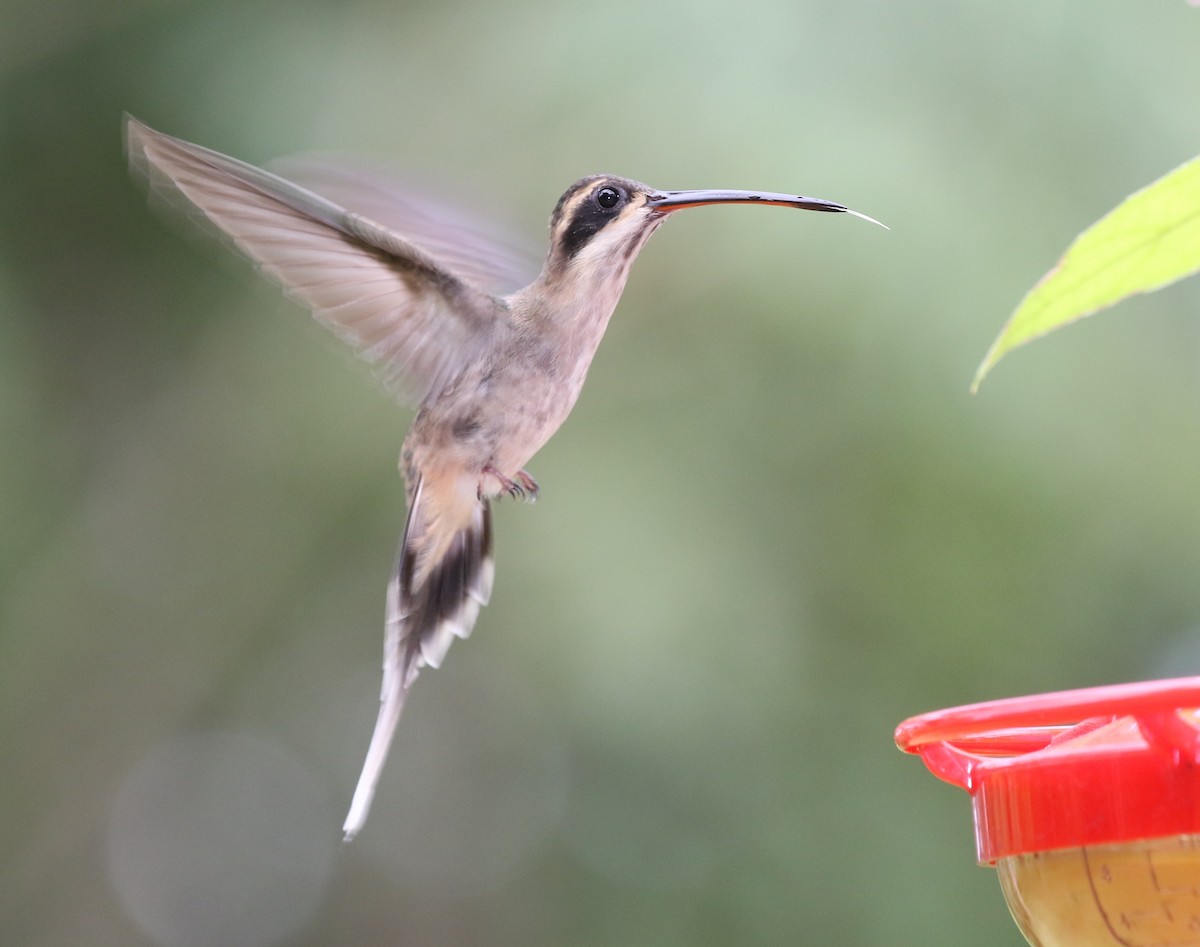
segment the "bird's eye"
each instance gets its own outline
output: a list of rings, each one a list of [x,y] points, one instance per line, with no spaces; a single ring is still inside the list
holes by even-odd
[[[606,209],[610,209],[617,205],[620,199],[620,192],[615,188],[610,186],[600,187],[596,193],[595,198],[600,207]]]

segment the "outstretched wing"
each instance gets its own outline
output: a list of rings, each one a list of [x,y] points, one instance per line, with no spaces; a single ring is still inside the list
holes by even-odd
[[[148,176],[152,190],[176,205],[179,197],[198,210],[292,296],[310,308],[316,318],[379,367],[387,383],[410,400],[419,401],[437,391],[486,346],[491,334],[508,318],[503,303],[478,288],[402,234],[268,172],[210,150],[157,132],[127,115],[126,142],[130,163]]]
[[[395,172],[351,155],[300,155],[269,162],[268,169],[356,213],[360,213],[403,234],[446,267],[479,288],[498,295],[507,295],[529,284],[536,277],[541,264],[541,251],[483,217],[430,193],[430,189],[399,177]]]

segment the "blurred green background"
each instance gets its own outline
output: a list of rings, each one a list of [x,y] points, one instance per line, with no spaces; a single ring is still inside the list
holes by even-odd
[[[1012,354],[971,398],[970,375],[1014,305],[1078,232],[1131,192],[1199,151],[1200,11],[1179,2],[1143,4],[913,2],[511,3],[9,0],[0,17],[0,937],[13,945],[412,945],[1020,944],[992,871],[975,867],[968,799],[895,750],[890,734],[901,718],[937,707],[1044,690],[1200,672],[1198,284],[1188,281]],[[405,511],[395,458],[409,418],[350,354],[224,248],[156,219],[124,166],[120,113],[258,164],[287,153],[336,150],[379,158],[447,189],[536,242],[558,194],[582,173],[609,170],[668,188],[712,186],[798,191],[845,202],[890,224],[890,233],[852,219],[722,207],[678,215],[643,252],[573,417],[532,465],[543,500],[499,507],[497,591],[471,639],[417,685],[366,831],[349,847],[338,834],[377,710],[384,586]]]

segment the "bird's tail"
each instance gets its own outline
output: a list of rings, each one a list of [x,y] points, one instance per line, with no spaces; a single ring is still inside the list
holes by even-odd
[[[364,824],[407,695],[422,666],[438,667],[454,638],[469,636],[481,607],[489,600],[494,575],[490,502],[477,496],[475,484],[447,483],[449,490],[436,490],[421,477],[414,488],[406,527],[387,592],[386,622],[381,705],[365,761],[343,829],[347,842],[354,837]]]

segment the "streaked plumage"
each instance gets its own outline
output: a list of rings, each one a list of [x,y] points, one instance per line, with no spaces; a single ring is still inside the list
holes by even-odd
[[[501,495],[536,497],[537,485],[523,468],[570,413],[638,251],[669,212],[709,203],[762,203],[855,214],[839,204],[789,195],[728,191],[662,192],[610,174],[583,178],[565,191],[550,220],[550,248],[540,274],[525,288],[499,296],[489,290],[513,282],[512,254],[467,218],[431,208],[428,202],[373,194],[358,179],[325,169],[328,191],[338,202],[237,160],[157,132],[127,117],[126,140],[130,162],[148,176],[153,192],[200,213],[317,318],[377,367],[386,381],[418,406],[400,457],[410,511],[386,597],[384,676],[380,712],[344,829],[348,839],[362,827],[408,691],[422,666],[438,667],[454,638],[468,636],[493,584],[491,500]]]

